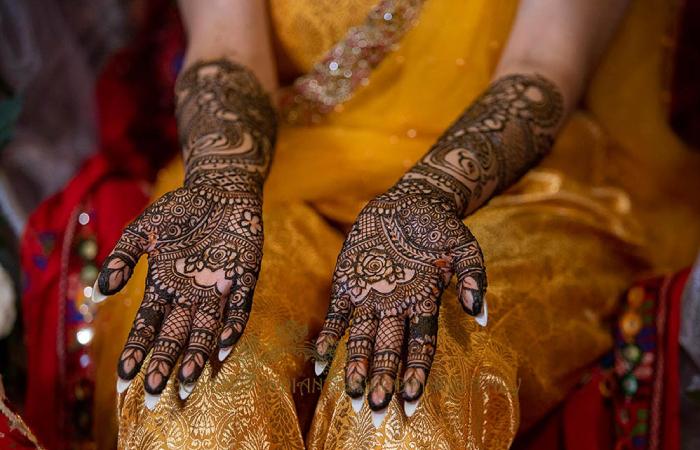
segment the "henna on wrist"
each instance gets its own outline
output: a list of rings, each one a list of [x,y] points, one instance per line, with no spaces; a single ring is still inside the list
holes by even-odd
[[[546,155],[552,146],[555,134],[563,118],[563,98],[554,84],[541,76],[516,74],[504,77],[494,82],[441,137],[422,159],[403,176],[402,180],[424,179],[442,190],[453,195],[461,218],[485,202],[492,196],[508,188]]]
[[[390,189],[370,202],[359,215],[346,239],[335,268],[331,301],[323,328],[316,343],[318,373],[333,358],[334,348],[349,326],[345,372],[346,393],[353,399],[353,407],[358,408],[368,383],[368,404],[379,421],[392,396],[401,358],[405,354],[402,395],[406,414],[411,416],[425,387],[436,349],[440,299],[452,276],[456,274],[459,301],[466,312],[476,317],[477,323],[485,326],[487,317],[484,299],[487,283],[482,253],[476,239],[460,219],[496,193],[508,187],[538,161],[549,149],[563,114],[562,98],[552,83],[539,76],[512,75],[498,80],[454,123],[424,157]]]
[[[182,397],[189,395],[216,344],[218,333],[219,347],[228,352],[242,333],[248,318],[262,257],[262,187],[272,159],[276,133],[275,111],[253,73],[226,59],[193,64],[181,74],[176,84],[178,122],[186,169],[185,186],[162,196],[127,227],[112,253],[105,262],[97,283],[100,292],[109,296],[125,286],[141,254],[148,253],[149,266],[145,295],[119,362],[118,373],[121,380],[131,380],[139,371],[147,353],[153,351],[146,373],[145,388],[149,394],[157,395],[162,391],[179,356],[183,355],[179,373]],[[222,316],[220,304],[226,298]]]
[[[261,195],[262,184],[269,171],[276,138],[276,115],[269,98],[253,73],[244,67],[227,60],[194,63],[178,78],[175,89],[177,98],[177,116],[186,174],[185,186],[191,187],[206,197],[222,195],[226,199],[242,192]]]

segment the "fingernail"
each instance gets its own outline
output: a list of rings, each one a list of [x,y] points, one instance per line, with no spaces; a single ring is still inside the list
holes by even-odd
[[[99,278],[95,281],[92,292],[92,301],[95,303],[99,303],[103,301],[108,297],[102,293],[99,288],[98,282]]]
[[[118,376],[116,388],[118,394],[120,394],[124,392],[129,386],[131,384],[132,380],[125,380],[119,377]]]
[[[364,400],[364,396],[360,396],[362,397],[355,398],[351,398],[351,401],[352,407],[355,412],[355,413],[359,413],[361,411],[363,404]]]
[[[145,394],[145,404],[147,408],[151,411],[155,408],[160,399],[160,394],[156,395],[150,394],[147,391]]]
[[[315,360],[315,373],[318,377],[319,376],[323,373],[328,363],[324,361]]]
[[[195,386],[195,383],[185,384],[187,383],[180,383],[179,390],[179,396],[181,400],[186,400],[192,392]]]
[[[228,347],[226,348],[222,348],[220,349],[218,354],[218,358],[220,362],[223,362],[226,358],[231,352],[232,351],[232,347]]]
[[[475,321],[480,325],[483,327],[486,327],[488,319],[488,316],[487,303],[484,301],[481,312],[476,316],[475,317]]]
[[[414,400],[416,401],[404,401],[404,409],[406,417],[410,417],[415,413],[419,400]]]
[[[387,408],[377,411],[372,411],[372,421],[375,428],[379,428],[381,425],[387,413]]]

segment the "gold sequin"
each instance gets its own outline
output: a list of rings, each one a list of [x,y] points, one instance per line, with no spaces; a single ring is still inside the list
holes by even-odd
[[[620,329],[622,333],[625,340],[630,341],[634,339],[634,338],[641,329],[642,325],[642,320],[639,314],[635,312],[631,311],[625,312],[619,320]]]

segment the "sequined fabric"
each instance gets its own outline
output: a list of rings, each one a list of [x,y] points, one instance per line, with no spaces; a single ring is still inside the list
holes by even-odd
[[[186,404],[178,400],[172,379],[154,412],[145,409],[139,380],[121,397],[119,407],[120,447],[125,448],[356,448],[507,448],[518,431],[531,427],[568,393],[586,367],[612,346],[605,321],[615,309],[620,294],[642,270],[689,264],[700,242],[699,179],[688,174],[700,172],[700,159],[690,154],[668,129],[659,103],[662,48],[659,44],[670,17],[664,0],[637,0],[593,83],[588,100],[592,111],[574,113],[549,157],[519,183],[466,220],[481,244],[489,273],[489,326],[479,330],[460,310],[451,288],[443,298],[435,366],[415,416],[406,421],[395,398],[381,428],[373,429],[367,405],[356,415],[342,389],[343,346],[329,371],[308,433],[298,425],[299,390],[316,391],[306,343],[315,336],[327,307],[330,277],[345,229],[368,200],[388,188],[428,148],[456,116],[486,87],[510,28],[517,1],[447,0],[425,2],[418,22],[369,77],[369,84],[354,92],[341,111],[330,112],[318,126],[281,127],[276,158],[265,188],[265,258],[250,320],[244,337],[223,366],[209,365]],[[143,290],[145,266],[141,264],[125,292],[104,303],[99,312],[95,345],[101,390],[114,392],[114,367]],[[161,174],[157,195],[181,183],[181,166],[175,164]],[[301,0],[295,10],[317,15],[319,8]],[[619,76],[634,67],[634,77]],[[309,39],[290,35],[284,39]]]
[[[368,84],[371,71],[381,63],[388,53],[398,48],[400,39],[415,24],[424,0],[383,0],[370,10],[364,23],[350,28],[344,37],[327,52],[313,67],[310,72],[296,79],[293,86],[283,94],[281,104],[281,116],[290,123],[317,123],[322,119],[322,115],[342,107],[342,103],[349,99],[358,87]]]

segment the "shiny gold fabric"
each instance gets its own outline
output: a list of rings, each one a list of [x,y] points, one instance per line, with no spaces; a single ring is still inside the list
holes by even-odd
[[[618,38],[595,77],[587,100],[591,111],[575,113],[546,161],[505,194],[500,196],[466,220],[483,247],[489,278],[489,325],[479,330],[457,305],[452,286],[443,297],[437,353],[424,397],[412,419],[404,418],[399,400],[393,399],[383,426],[374,430],[367,406],[356,416],[342,390],[343,344],[331,368],[306,437],[307,448],[508,448],[517,431],[531,426],[568,393],[584,369],[612,344],[605,321],[613,311],[619,294],[645,269],[673,268],[690,263],[700,241],[700,157],[690,154],[666,127],[661,103],[663,38],[673,15],[664,0],[636,0]],[[394,182],[488,83],[517,6],[515,1],[465,0],[433,0],[426,2],[419,23],[340,112],[331,114],[320,126],[281,129],[276,158],[265,192],[265,257],[250,321],[243,339],[223,366],[209,366],[185,404],[176,397],[177,384],[172,379],[153,413],[144,408],[141,378],[119,400],[120,448],[303,448],[303,431],[297,420],[305,400],[315,390],[307,342],[315,336],[326,310],[330,278],[343,233],[365,202]],[[146,263],[142,260],[125,292],[106,302],[100,310],[96,346],[98,373],[97,424],[103,447],[109,447],[116,361],[142,294]],[[271,1],[274,23],[286,48],[297,47],[295,59],[305,68],[318,53],[302,28],[284,22],[305,14],[309,24],[334,21],[331,0]],[[161,174],[156,195],[178,186],[183,174],[178,162]]]
[[[271,19],[273,24],[273,28],[282,52],[293,62],[300,71],[307,72],[320,57],[340,39],[350,27],[358,25],[362,23],[371,7],[375,5],[378,0],[340,0],[330,1],[288,0],[268,0]]]

